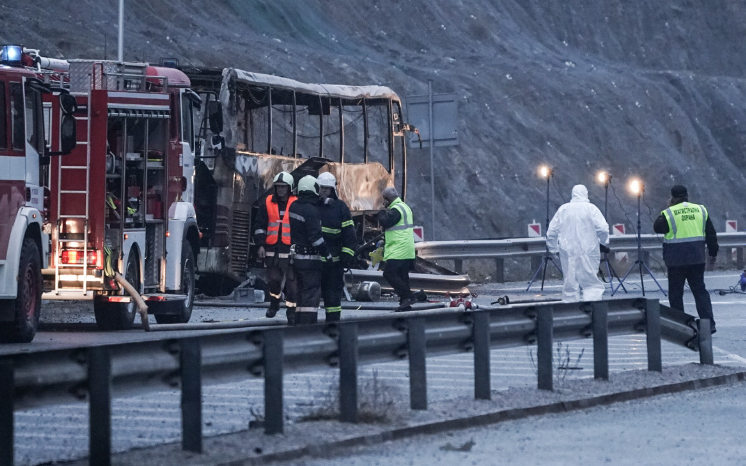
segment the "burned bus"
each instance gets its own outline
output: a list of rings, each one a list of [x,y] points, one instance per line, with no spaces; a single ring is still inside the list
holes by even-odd
[[[204,100],[202,119],[196,119],[201,143],[195,175],[195,206],[201,237],[198,271],[203,285],[218,280],[225,284],[234,284],[246,279],[248,267],[254,264],[252,224],[259,202],[271,187],[273,177],[282,170],[292,172],[296,182],[303,176],[329,171],[338,179],[338,194],[350,207],[360,240],[374,237],[380,229],[371,214],[382,208],[380,193],[387,186],[396,186],[402,196],[406,195],[406,155],[405,132],[416,130],[404,123],[401,100],[390,88],[381,86],[352,86],[302,83],[291,79],[230,68],[218,71],[184,69],[194,88]]]

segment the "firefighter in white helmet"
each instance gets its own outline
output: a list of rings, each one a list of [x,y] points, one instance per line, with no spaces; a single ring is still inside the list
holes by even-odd
[[[290,232],[289,207],[298,199],[291,194],[294,183],[292,175],[283,171],[275,176],[273,183],[273,192],[260,202],[254,232],[254,240],[259,247],[257,253],[258,258],[264,260],[267,267],[268,290],[270,297],[270,305],[265,316],[271,318],[275,316],[280,306],[280,301],[284,280],[287,315],[289,321],[293,320],[296,304],[296,284],[293,270],[290,266]]]
[[[350,267],[353,263],[357,241],[354,226],[349,209],[345,202],[339,199],[336,192],[337,180],[331,172],[323,172],[317,179],[320,200],[318,209],[321,222],[322,234],[332,256],[332,261],[323,261],[321,280],[321,289],[326,315],[326,322],[339,321],[341,314],[341,301],[345,284],[344,279],[344,269]]]
[[[318,318],[318,307],[321,297],[321,286],[322,258],[327,261],[331,261],[332,257],[322,235],[321,224],[318,212],[319,199],[318,195],[319,187],[314,177],[309,175],[302,178],[298,184],[298,199],[289,208],[291,240],[291,258],[297,282],[297,302],[296,323],[300,325],[316,323]]]

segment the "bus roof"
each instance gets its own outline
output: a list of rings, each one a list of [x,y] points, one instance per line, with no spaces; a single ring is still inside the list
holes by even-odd
[[[223,79],[233,75],[237,81],[245,84],[289,90],[316,95],[353,100],[358,99],[389,99],[400,102],[398,95],[388,87],[382,86],[358,86],[323,84],[310,84],[272,75],[250,72],[232,68],[223,70]]]

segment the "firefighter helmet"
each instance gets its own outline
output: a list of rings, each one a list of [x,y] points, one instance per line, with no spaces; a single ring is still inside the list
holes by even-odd
[[[282,183],[287,184],[292,191],[294,184],[294,180],[291,174],[285,171],[278,173],[275,177],[273,181],[273,185]]]
[[[325,187],[336,188],[337,181],[333,174],[329,172],[325,172],[318,175],[317,182],[320,187]]]
[[[299,181],[298,186],[298,190],[299,194],[302,192],[310,192],[318,195],[319,191],[319,186],[317,182],[316,178],[310,175],[306,175]]]

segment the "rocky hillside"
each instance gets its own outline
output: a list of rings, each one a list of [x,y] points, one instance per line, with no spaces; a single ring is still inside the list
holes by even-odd
[[[182,64],[235,67],[308,81],[347,84],[386,84],[404,96],[426,93],[428,80],[432,78],[435,92],[459,95],[459,146],[436,149],[435,183],[438,239],[526,236],[526,223],[534,219],[543,223],[546,185],[535,174],[539,163],[555,166],[552,210],[568,198],[573,184],[586,183],[593,201],[603,207],[603,189],[592,181],[597,170],[606,168],[614,177],[609,196],[609,222],[634,224],[636,200],[626,192],[625,181],[635,174],[647,182],[642,232],[652,232],[651,220],[666,202],[671,184],[687,184],[692,201],[706,203],[718,230],[723,230],[726,217],[746,226],[746,207],[739,201],[746,179],[746,51],[746,4],[723,0],[650,0],[590,2],[586,0],[467,0],[460,1],[404,0],[250,0],[174,1],[126,0],[125,59],[157,62],[160,57],[178,57]],[[5,0],[0,7],[0,42],[39,48],[50,57],[116,57],[118,0]],[[430,226],[429,150],[411,149],[409,199],[421,222]]]

